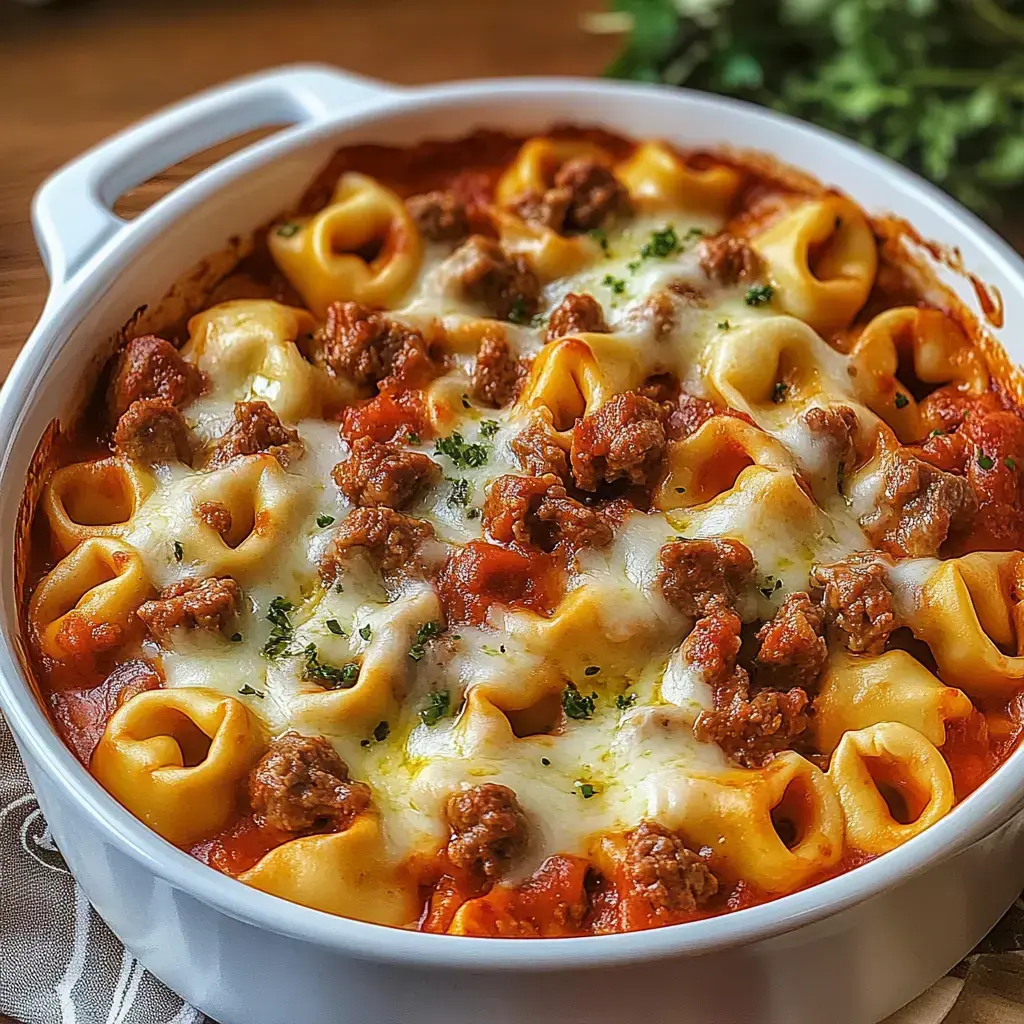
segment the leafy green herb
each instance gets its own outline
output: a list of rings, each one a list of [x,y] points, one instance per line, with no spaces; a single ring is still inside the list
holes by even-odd
[[[269,658],[277,658],[286,654],[294,636],[294,628],[287,613],[295,609],[293,605],[283,597],[277,596],[270,603],[266,617],[272,624],[269,638],[262,648],[262,654]]]
[[[300,224],[292,221],[288,221],[283,223],[277,227],[275,232],[278,236],[286,238],[292,237],[299,232],[301,228]]]
[[[476,507],[468,507],[465,513],[466,518],[470,520],[475,520],[481,516],[481,510]]]
[[[231,635],[230,640],[231,642],[236,643],[243,641],[243,636],[240,632],[236,632]]]
[[[592,676],[598,674],[600,671],[600,667],[595,665],[585,667],[584,674],[587,676]]]
[[[408,431],[406,435],[406,439],[407,443],[411,445],[418,444],[420,440],[419,434],[413,431]]]
[[[626,265],[630,273],[635,273],[639,269],[642,264],[642,260],[636,259],[638,260],[629,261]]]
[[[359,665],[355,662],[350,662],[340,667],[320,662],[318,649],[315,644],[311,643],[304,648],[303,653],[305,658],[304,677],[320,683],[329,689],[342,688],[346,689],[352,687],[358,679],[359,671]]]
[[[496,435],[500,428],[500,423],[495,420],[483,420],[480,424],[479,429],[480,435],[485,438],[492,438]]]
[[[606,257],[610,255],[609,250],[609,244],[607,234],[604,229],[598,228],[587,231],[588,235],[598,243],[602,251]]]
[[[597,694],[593,693],[588,696],[580,693],[576,686],[570,682],[562,693],[562,705],[567,717],[577,720],[589,719],[595,711]]]
[[[499,650],[490,645],[484,644],[481,648],[482,651],[489,656],[500,656],[506,652],[505,646],[502,644]]]
[[[373,731],[373,739],[378,742],[383,742],[390,734],[390,724],[386,721],[380,721]]]
[[[419,626],[414,642],[409,651],[409,657],[415,661],[421,660],[425,653],[425,647],[428,642],[440,636],[443,629],[438,621],[429,621]]]
[[[626,282],[621,278],[617,278],[610,274],[606,274],[602,280],[602,284],[610,289],[613,293],[618,295],[624,293],[626,288]]]
[[[784,382],[775,382],[772,393],[772,402],[775,404],[780,404],[785,401],[788,390],[788,385]]]
[[[371,625],[367,624],[359,628],[358,632],[360,637],[367,642],[371,639],[372,633]]]
[[[773,108],[852,138],[925,175],[969,205],[993,211],[999,195],[1022,187],[1024,176],[1024,13],[1019,2],[992,0],[699,0],[610,0],[618,16],[595,15],[594,28],[629,26],[624,48],[608,72],[616,77],[662,82],[735,96]]]
[[[678,494],[685,494],[687,489],[683,486],[679,486],[674,488],[675,492]]]
[[[976,460],[979,467],[983,470],[991,470],[994,465],[994,461],[991,457],[984,453],[979,451]]]
[[[450,706],[450,694],[448,690],[430,692],[427,705],[418,712],[420,718],[425,726],[432,727],[449,714]]]
[[[947,432],[943,429],[939,428],[935,428],[929,433],[929,437],[933,437],[944,436]]]
[[[551,765],[551,761],[547,758],[542,756],[541,761],[542,765],[546,766],[550,766]]]
[[[591,783],[581,780],[575,780],[573,785],[576,792],[584,799],[589,799],[598,794],[598,788]]]
[[[898,409],[902,409],[909,405],[909,399],[903,392],[896,392],[894,400],[895,407]]]
[[[1003,461],[1004,465],[1007,469],[1014,470],[1016,467],[1016,462],[1012,457],[1006,456]]]
[[[261,699],[265,699],[265,692],[256,689],[249,684],[245,684],[236,691],[241,695],[255,696]]]
[[[635,704],[638,696],[634,693],[629,693],[627,694],[619,694],[616,698],[616,707],[620,710],[626,710]]]
[[[642,259],[659,258],[665,258],[679,251],[682,245],[672,224],[662,229],[652,232],[650,239],[642,246],[640,254]]]
[[[175,540],[173,543],[173,552],[175,560],[180,563],[182,561],[184,553],[183,546],[179,541]]]
[[[520,296],[513,301],[508,312],[507,317],[508,321],[523,326],[528,325],[532,319],[532,315],[528,310],[525,300]]]
[[[755,284],[748,289],[743,299],[747,305],[753,307],[764,305],[770,302],[774,294],[774,288],[770,285],[765,285]]]
[[[731,329],[731,322],[727,319],[717,322],[717,328],[721,330],[727,330]]]
[[[488,457],[488,447],[478,443],[467,443],[460,432],[456,431],[444,438],[438,438],[435,442],[435,453],[447,456],[458,468],[476,468],[486,464]]]
[[[345,637],[346,634],[337,619],[327,619],[326,622],[327,629],[333,634],[338,636]]]
[[[323,528],[329,527],[331,525],[335,522],[335,518],[329,514],[323,513],[316,517],[316,523],[318,527]]]
[[[446,478],[450,484],[450,488],[449,493],[446,499],[446,503],[451,506],[465,506],[469,503],[471,491],[471,482],[466,478]]]

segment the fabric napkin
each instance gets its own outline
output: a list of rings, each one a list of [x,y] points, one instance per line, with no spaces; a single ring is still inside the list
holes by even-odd
[[[203,1024],[207,1019],[151,976],[119,942],[91,908],[57,850],[31,789],[7,726],[0,715],[0,1013],[24,1024]],[[1024,1024],[1024,926],[1024,899],[1020,899],[972,955],[923,995],[890,1018],[883,1024]]]

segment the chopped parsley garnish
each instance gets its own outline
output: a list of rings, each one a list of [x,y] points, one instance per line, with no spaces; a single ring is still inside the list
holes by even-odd
[[[546,757],[542,757],[541,760],[542,765],[546,766],[550,766],[551,764],[551,760]]]
[[[649,240],[643,246],[640,254],[642,259],[655,258],[666,258],[676,252],[681,248],[679,239],[673,226],[670,225],[658,231],[653,232]]]
[[[380,721],[373,731],[373,739],[378,742],[383,742],[390,734],[390,724],[386,721]]]
[[[277,658],[286,654],[294,636],[294,628],[287,613],[295,609],[293,605],[283,597],[277,596],[271,602],[266,617],[271,622],[272,626],[269,637],[262,649],[262,654],[269,658]]]
[[[600,671],[600,667],[595,665],[585,667],[584,674],[587,676],[592,676],[598,674]]]
[[[929,437],[933,437],[944,436],[947,432],[941,428],[935,428],[929,433]]]
[[[175,560],[180,563],[182,561],[184,553],[183,546],[179,541],[175,540],[173,543],[173,552]]]
[[[593,693],[588,696],[580,693],[576,686],[570,682],[562,693],[562,705],[567,717],[577,720],[585,720],[590,718],[595,710],[597,694]]]
[[[301,228],[300,224],[292,221],[285,222],[278,226],[275,232],[279,237],[289,238],[298,233]]]
[[[303,653],[305,660],[304,675],[306,679],[313,680],[320,683],[329,689],[342,688],[349,688],[355,684],[359,675],[359,664],[352,662],[340,667],[320,662],[318,649],[315,644],[311,643],[304,648]]]
[[[322,513],[316,517],[316,523],[318,527],[323,528],[331,526],[335,521],[334,517],[326,513]]]
[[[602,280],[602,284],[610,289],[613,293],[618,295],[624,293],[626,288],[626,282],[621,278],[617,278],[610,274],[606,274]]]
[[[1015,461],[1012,457],[1006,456],[1003,461],[1004,465],[1007,469],[1013,470],[1017,467]]]
[[[326,620],[326,627],[331,633],[338,636],[345,637],[346,634],[337,619],[331,619]]]
[[[686,492],[686,488],[683,486],[679,486],[674,489],[677,494],[683,494]]]
[[[528,312],[525,300],[520,296],[514,300],[509,309],[507,316],[507,321],[520,325],[528,325],[533,316]]]
[[[763,584],[759,585],[757,589],[767,599],[784,586],[782,580],[769,573],[765,578]]]
[[[626,694],[619,694],[616,698],[616,707],[620,710],[625,710],[631,707],[637,700],[637,695],[634,693],[630,693]]]
[[[367,624],[361,627],[358,630],[359,635],[363,640],[368,642],[371,639],[372,633],[371,625]]]
[[[261,699],[265,698],[265,693],[255,688],[248,684],[245,684],[236,691],[241,695],[250,696],[255,696]]]
[[[446,501],[449,506],[466,506],[469,504],[471,489],[471,482],[466,478],[446,478],[449,482],[451,486]]]
[[[895,407],[898,409],[904,409],[909,403],[909,399],[903,392],[896,392],[894,400]]]
[[[590,783],[582,780],[576,780],[574,783],[574,789],[579,795],[585,799],[590,799],[598,793],[597,787]]]
[[[406,439],[407,443],[411,445],[419,443],[420,439],[419,435],[413,431],[408,431],[406,435]]]
[[[447,456],[457,467],[466,469],[479,467],[485,464],[488,458],[488,447],[478,443],[467,443],[460,432],[454,432],[447,437],[439,438],[435,441],[435,453]]]
[[[428,696],[428,704],[418,712],[419,717],[425,726],[432,727],[449,714],[450,706],[450,694],[448,690],[430,692]]]
[[[339,581],[335,583],[334,588],[335,593],[339,594],[344,593],[344,585]]]
[[[409,657],[416,661],[421,660],[425,653],[425,647],[428,642],[440,636],[443,629],[438,621],[429,621],[419,626],[415,640],[409,651]]]
[[[639,269],[643,262],[639,259],[628,262],[626,265],[630,273],[635,273]]]
[[[789,385],[781,381],[775,383],[772,393],[772,402],[775,404],[782,404],[786,399]]]
[[[481,513],[480,509],[476,507],[471,507],[467,509],[465,514],[467,519],[474,520],[480,517]]]
[[[991,457],[984,453],[979,451],[976,461],[979,467],[983,470],[991,470],[994,465],[994,461]]]
[[[607,235],[604,229],[598,228],[588,230],[587,234],[598,243],[605,256],[609,256],[609,245]]]
[[[500,423],[495,420],[485,420],[480,423],[479,429],[480,435],[486,438],[491,438],[500,430]]]
[[[725,319],[726,320],[719,321],[717,325],[718,329],[723,330],[728,330],[731,328],[731,324],[729,320]]]
[[[774,288],[770,285],[761,285],[757,284],[751,286],[746,293],[744,299],[745,303],[749,306],[754,307],[766,304],[770,302],[774,294]]]
[[[236,632],[231,635],[230,640],[231,642],[236,643],[240,642],[244,639],[240,632]]]

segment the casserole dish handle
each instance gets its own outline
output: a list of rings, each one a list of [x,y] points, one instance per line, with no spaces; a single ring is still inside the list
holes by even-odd
[[[121,195],[182,160],[254,129],[307,123],[323,119],[350,104],[371,101],[394,90],[384,83],[321,65],[291,65],[228,82],[174,104],[97,145],[47,178],[34,198],[32,213],[34,230],[51,282],[51,299],[60,292],[97,251],[114,236],[131,229],[131,224],[113,212],[114,203]],[[146,213],[160,204],[158,199]]]

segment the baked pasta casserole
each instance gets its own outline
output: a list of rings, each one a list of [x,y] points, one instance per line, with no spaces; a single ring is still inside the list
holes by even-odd
[[[491,132],[407,148],[347,146],[189,317],[156,335],[127,328],[85,414],[54,442],[33,522],[23,619],[40,692],[66,742],[112,796],[168,841],[247,885],[325,912],[389,925],[468,936],[552,937],[621,932],[701,919],[769,900],[833,877],[914,838],[977,788],[1017,743],[1023,682],[1024,427],[1007,369],[979,325],[915,263],[898,223],[770,162],[561,127],[526,139]]]

